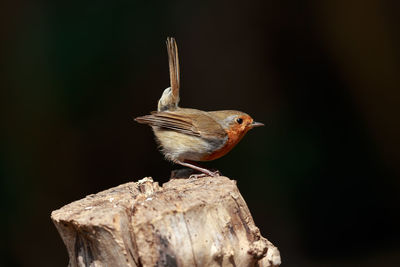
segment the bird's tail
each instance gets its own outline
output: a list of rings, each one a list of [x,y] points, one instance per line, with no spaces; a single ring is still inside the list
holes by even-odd
[[[178,51],[176,42],[173,37],[168,37],[166,42],[167,46],[169,65],[170,78],[170,82],[171,86],[165,89],[161,97],[158,102],[158,111],[162,111],[175,109],[178,107],[179,99],[180,78],[179,67]]]

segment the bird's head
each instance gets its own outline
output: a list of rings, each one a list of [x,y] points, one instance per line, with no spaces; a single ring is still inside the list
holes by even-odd
[[[260,126],[264,126],[264,124],[259,122],[255,122],[253,118],[247,114],[243,112],[232,110],[226,110],[220,111],[210,112],[213,116],[228,133],[235,134],[240,138],[251,129]]]

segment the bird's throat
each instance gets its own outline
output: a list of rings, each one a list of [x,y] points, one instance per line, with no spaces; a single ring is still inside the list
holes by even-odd
[[[205,161],[209,161],[220,158],[221,157],[225,155],[232,150],[235,145],[241,140],[247,131],[229,130],[227,132],[228,138],[226,142],[222,147],[210,154],[205,156],[203,160]]]

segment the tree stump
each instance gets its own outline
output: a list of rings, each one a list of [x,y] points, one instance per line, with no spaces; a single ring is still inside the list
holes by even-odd
[[[161,187],[149,177],[136,182],[126,183],[71,203],[51,213],[51,217],[67,248],[71,267],[80,266],[277,266],[281,263],[278,249],[262,236],[255,225],[247,206],[236,185],[236,181],[221,176],[192,179],[172,179]]]

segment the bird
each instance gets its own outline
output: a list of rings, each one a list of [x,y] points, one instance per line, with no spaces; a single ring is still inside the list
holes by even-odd
[[[176,41],[174,37],[168,37],[166,42],[168,55],[170,80],[170,87],[166,88],[158,102],[157,111],[153,111],[148,115],[137,117],[134,120],[139,123],[151,126],[160,149],[165,158],[173,163],[188,167],[209,176],[215,176],[220,175],[218,171],[211,171],[198,165],[197,162],[209,161],[217,159],[225,155],[232,150],[245,135],[250,130],[256,127],[263,126],[265,124],[254,121],[252,117],[243,112],[235,110],[204,111],[196,109],[179,107],[180,74],[178,52]]]

